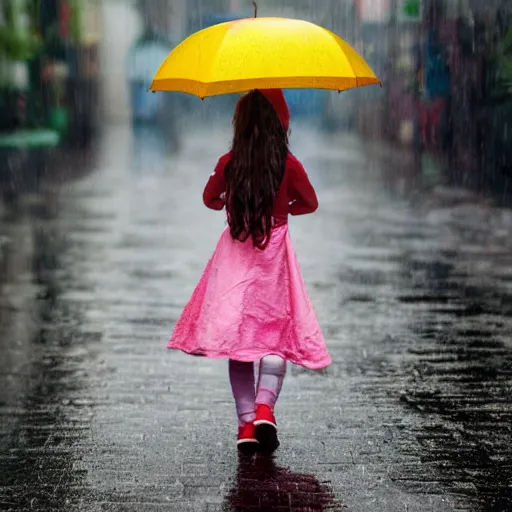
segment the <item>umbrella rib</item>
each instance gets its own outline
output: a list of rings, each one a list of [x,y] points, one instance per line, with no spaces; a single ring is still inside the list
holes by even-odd
[[[333,33],[329,31],[327,32],[330,36],[340,48],[345,59],[350,68],[351,69],[355,79],[356,79],[356,86],[359,86],[359,83],[357,74],[355,71],[351,61],[350,60],[347,56],[345,52],[341,47],[338,41],[338,40],[337,36]]]
[[[258,81],[253,79],[243,80],[232,80],[212,82],[196,80],[178,79],[174,79],[162,80],[162,90],[166,90],[166,86],[172,85],[173,90],[179,90],[190,93],[194,89],[194,94],[202,99],[206,97],[230,93],[236,94],[259,88],[270,88],[295,89],[294,79],[297,78],[301,83],[300,88],[305,88],[341,91],[374,84],[379,84],[379,79],[372,77],[324,77],[323,82],[319,77],[312,76],[308,77],[275,77],[277,83],[274,85],[268,83],[268,78],[262,78],[262,83],[258,83]],[[224,87],[229,83],[232,87]]]

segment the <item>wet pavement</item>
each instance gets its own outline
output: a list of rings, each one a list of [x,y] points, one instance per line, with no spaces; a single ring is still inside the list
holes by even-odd
[[[142,135],[134,141],[128,128],[109,129],[95,158],[71,180],[79,161],[73,161],[37,196],[26,197],[16,211],[3,210],[0,234],[0,510],[192,512],[241,511],[455,511],[502,512],[512,510],[512,236],[512,213],[460,191],[437,189],[421,192],[410,171],[393,165],[356,139],[340,135],[327,138],[296,128],[292,147],[304,163],[318,192],[321,208],[315,215],[291,220],[291,232],[306,281],[334,361],[329,370],[315,374],[295,367],[289,372],[277,411],[282,444],[274,459],[238,460],[234,443],[236,425],[225,363],[165,352],[164,345],[224,226],[224,217],[201,206],[201,190],[219,154],[229,145],[229,132],[224,128],[207,128],[184,140],[180,155],[166,155],[164,142]]]

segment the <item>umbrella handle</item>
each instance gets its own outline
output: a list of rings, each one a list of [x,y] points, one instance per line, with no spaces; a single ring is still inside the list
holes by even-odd
[[[257,18],[258,12],[258,6],[256,0],[253,0],[252,3],[254,7],[254,18]]]

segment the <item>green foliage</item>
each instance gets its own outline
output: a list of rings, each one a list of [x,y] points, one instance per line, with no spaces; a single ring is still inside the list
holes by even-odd
[[[6,27],[0,27],[0,53],[12,60],[30,60],[37,52],[40,47],[40,41],[38,37],[32,34],[10,29]]]
[[[3,17],[5,21],[4,25],[0,27],[0,56],[4,56],[11,60],[28,60],[34,57],[41,46],[41,41],[33,29],[33,16],[38,4],[38,0],[32,0],[25,5],[16,0],[4,0],[0,5],[3,6]],[[29,26],[22,26],[19,21],[23,14],[28,15],[30,20]]]
[[[408,16],[416,18],[420,16],[420,10],[421,12],[420,4],[419,0],[405,0],[404,2],[403,9],[403,13]]]
[[[510,26],[503,40],[500,44],[493,60],[494,76],[495,77],[494,84],[491,94],[494,100],[508,100],[512,99],[512,26]]]
[[[70,25],[70,38],[73,43],[77,45],[81,44],[83,39],[82,26],[82,11],[81,0],[69,0],[69,5],[71,10]]]

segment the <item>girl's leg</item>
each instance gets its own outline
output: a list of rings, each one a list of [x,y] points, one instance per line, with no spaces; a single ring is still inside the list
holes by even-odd
[[[256,404],[264,404],[274,409],[282,387],[287,368],[285,360],[278,356],[274,355],[270,355],[263,358],[260,362],[258,384],[257,389]]]
[[[254,364],[251,362],[242,362],[229,360],[229,376],[233,394],[235,400],[237,413],[240,425],[244,425],[255,420],[255,391]]]

